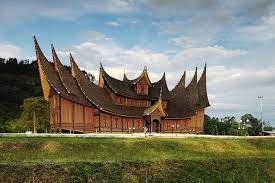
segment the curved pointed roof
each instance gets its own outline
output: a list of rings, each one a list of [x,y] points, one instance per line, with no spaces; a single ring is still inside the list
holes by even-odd
[[[78,84],[81,90],[87,99],[101,110],[109,113],[116,114],[121,116],[136,117],[142,117],[143,113],[143,112],[145,108],[139,107],[122,106],[114,104],[110,96],[106,92],[104,88],[102,88],[95,84],[91,82],[86,78],[84,74],[79,68],[74,60],[72,56],[71,57],[71,66]]]
[[[195,108],[199,106],[199,98],[198,93],[197,76],[197,69],[196,67],[195,73],[190,83],[189,84],[186,88],[186,94],[191,105],[195,107]]]
[[[161,117],[163,117],[167,116],[167,114],[164,109],[163,107],[162,100],[162,89],[161,87],[159,94],[159,98],[157,102],[155,102],[155,104],[151,106],[144,110],[143,116],[150,115],[157,109],[160,111]]]
[[[171,99],[168,101],[167,108],[166,110],[168,115],[167,118],[185,118],[193,116],[196,114],[194,105],[192,103],[189,96],[187,94],[192,91],[190,91],[192,86],[190,84],[194,85],[196,80],[196,78],[193,78],[193,79],[189,85],[188,89],[185,88],[185,82],[186,72],[184,72],[184,73],[178,84],[175,87],[170,93],[171,95]]]
[[[171,90],[172,95],[174,93],[180,93],[184,91],[185,89],[185,85],[186,75],[186,71],[184,71],[184,73],[181,78],[177,85]]]
[[[133,85],[137,84],[144,76],[147,81],[149,85],[150,86],[151,86],[151,82],[148,75],[147,68],[145,65],[144,68],[140,76],[137,78],[133,80],[130,80],[132,84]]]
[[[129,80],[126,75],[125,72],[123,76],[123,81],[126,82],[130,81]]]
[[[200,78],[198,82],[198,93],[200,104],[201,107],[205,108],[210,106],[207,93],[206,80],[206,65],[205,63],[204,69]]]
[[[162,98],[165,99],[169,99],[170,97],[170,95],[166,80],[166,74],[164,73],[160,80],[154,83],[152,83],[152,87],[149,90],[149,95],[153,97],[155,99],[157,99],[160,94],[160,92],[159,94],[161,87],[162,89]]]
[[[82,103],[74,96],[69,94],[63,85],[59,76],[53,64],[49,62],[43,53],[35,37],[34,36],[34,40],[36,55],[37,59],[39,68],[41,71],[43,75],[46,79],[49,85],[53,88],[55,92],[68,99],[74,101],[78,103]],[[42,84],[42,89],[43,87],[43,82]],[[44,93],[44,88],[43,91]]]
[[[62,83],[66,90],[67,90],[68,94],[73,95],[78,101],[82,101],[80,102],[87,105],[91,105],[90,104],[85,97],[81,91],[77,83],[77,82],[69,72],[62,64],[59,59],[53,46],[52,44],[52,54],[55,67],[55,68],[58,73]]]
[[[103,77],[107,84],[116,94],[128,97],[131,97],[139,99],[156,100],[158,99],[160,87],[164,88],[163,89],[163,99],[167,100],[170,97],[169,92],[166,81],[165,73],[159,81],[154,83],[151,83],[151,87],[149,87],[148,91],[148,95],[141,95],[137,94],[133,87],[133,85],[139,81],[143,76],[148,77],[146,67],[143,71],[143,75],[142,73],[138,78],[131,80],[127,79],[122,81],[115,78],[114,78],[107,73],[101,63],[100,68],[100,72],[102,72]]]

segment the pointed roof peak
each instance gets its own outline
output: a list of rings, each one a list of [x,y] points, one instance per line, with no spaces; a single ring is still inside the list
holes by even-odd
[[[73,65],[76,65],[76,63],[71,53],[69,55],[70,57],[70,59],[71,69]]]
[[[37,40],[35,36],[36,35],[33,36],[35,47],[35,49],[40,48]]]
[[[147,71],[147,66],[145,65],[144,67],[144,71]]]
[[[127,81],[128,79],[125,73],[124,73],[123,77],[123,81]]]
[[[43,60],[43,59],[48,61],[41,49],[37,40],[35,36],[33,36],[34,40],[35,49],[37,60],[40,61],[38,60]]]
[[[180,79],[178,83],[178,84],[174,87],[175,88],[170,91],[174,94],[182,94],[184,92],[185,88],[186,73],[186,70],[185,70]]]
[[[198,80],[197,79],[197,74],[198,70],[196,66],[195,71],[192,81],[194,79]]]
[[[160,91],[158,102],[157,100],[154,105],[151,106],[146,109],[145,109],[143,114],[144,116],[149,115],[151,115],[157,108],[161,114],[161,117],[167,116],[167,114],[162,104],[162,88],[161,86]]]
[[[51,44],[52,52],[53,62],[56,64],[61,64],[61,61],[60,61],[58,56],[53,45],[54,44]]]
[[[100,69],[103,69],[104,70],[102,62],[100,62]]]
[[[162,94],[163,90],[161,85],[160,89],[159,100],[162,100]]]
[[[53,44],[51,44],[52,53],[56,55],[56,52]]]
[[[35,34],[33,34],[33,38],[36,43],[37,43],[37,40]]]

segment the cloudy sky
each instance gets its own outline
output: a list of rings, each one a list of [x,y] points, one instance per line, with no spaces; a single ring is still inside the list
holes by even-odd
[[[200,73],[206,61],[208,69],[208,90],[211,106],[206,111],[208,115],[220,117],[233,115],[237,117],[246,113],[251,113],[259,118],[259,103],[257,97],[260,95],[264,96],[263,105],[264,119],[270,121],[275,127],[275,0],[269,0],[168,0],[101,0],[95,1],[81,0],[77,1],[69,0],[49,1],[35,0],[22,1],[18,0],[9,1],[0,0],[0,57],[16,57],[22,59],[35,59],[32,35],[36,35],[45,54],[51,59],[50,50],[50,43],[54,44],[64,64],[68,64],[68,53],[71,52],[75,57],[80,67],[98,76],[99,62],[102,62],[108,72],[116,78],[122,78],[124,70],[130,79],[139,75],[146,64],[152,81],[157,81],[166,72],[169,88],[173,88],[185,70],[187,70],[187,78],[189,82],[197,66]]]

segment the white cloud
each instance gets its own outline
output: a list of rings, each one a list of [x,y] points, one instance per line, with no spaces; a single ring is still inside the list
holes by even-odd
[[[4,23],[8,23],[16,21],[24,21],[42,18],[46,17],[47,18],[66,20],[75,20],[82,16],[82,15],[99,13],[102,14],[122,14],[129,13],[135,11],[132,1],[122,0],[102,0],[98,1],[80,0],[79,1],[67,0],[53,1],[55,0],[41,1],[32,0],[24,1],[16,0],[14,1],[9,1],[1,2],[0,11],[0,22]]]
[[[105,24],[108,26],[115,27],[119,27],[120,25],[121,24],[115,21],[110,21],[112,22],[106,22]]]
[[[191,48],[185,49],[179,52],[175,57],[175,58],[178,62],[196,60],[205,60],[209,61],[222,59],[236,57],[246,54],[246,51],[238,50],[230,50],[226,49],[222,46],[216,45],[212,46],[211,46],[196,48]]]
[[[230,111],[242,110],[248,107],[246,106],[248,105],[244,105],[232,103],[231,104],[229,103],[212,103],[211,106],[212,109],[217,110],[223,110],[228,111],[232,110]]]
[[[195,36],[187,36],[184,35],[180,36],[173,38],[169,40],[168,39],[168,43],[176,45],[176,46],[188,48],[189,47],[196,47],[200,46],[207,45],[211,44],[214,40],[214,38],[199,36],[193,37]]]
[[[77,35],[79,36],[77,36],[80,41],[84,42],[91,41],[91,42],[96,41],[112,41],[112,38],[107,36],[104,34],[100,32],[94,31],[82,31]]]
[[[0,43],[0,56],[3,58],[16,58],[20,57],[21,51],[22,50],[18,47],[14,45],[10,44],[8,44]]]
[[[243,27],[241,27],[239,31],[238,31],[241,35],[243,39],[245,39],[249,41],[257,41],[264,42],[266,41],[275,39],[275,16],[268,16],[266,17],[262,17],[261,21],[257,24]]]

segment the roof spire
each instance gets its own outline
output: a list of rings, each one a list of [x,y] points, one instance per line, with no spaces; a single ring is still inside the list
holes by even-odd
[[[69,53],[70,57],[71,72],[71,75],[74,77],[76,77],[76,72],[75,67],[77,67],[77,66],[71,53]]]
[[[55,62],[59,59],[57,59],[57,55],[54,47],[52,43],[51,45],[52,53],[53,58],[53,62]]]
[[[162,91],[162,85],[160,89],[159,100],[162,100],[162,93],[163,89]]]
[[[101,61],[100,64],[100,69],[103,69],[103,66]]]
[[[127,81],[128,79],[126,75],[126,69],[124,68],[123,81]]]

